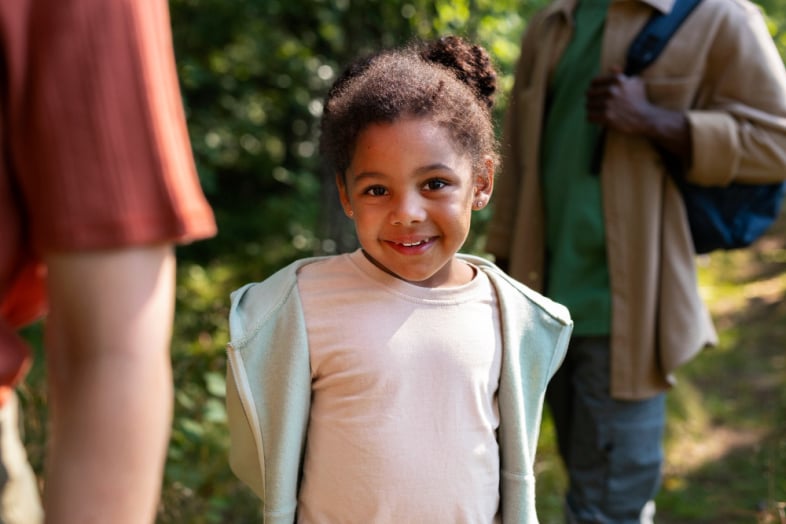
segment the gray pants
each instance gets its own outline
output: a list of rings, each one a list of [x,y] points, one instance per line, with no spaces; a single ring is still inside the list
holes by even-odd
[[[576,337],[572,340],[564,363],[551,382],[547,391],[547,401],[555,422],[560,452],[569,475],[569,486],[566,498],[566,511],[568,522],[578,524],[638,524],[651,521],[655,506],[651,501],[659,489],[663,457],[662,440],[665,423],[665,393],[640,401],[623,401],[612,399],[609,393],[609,338],[605,337]]]

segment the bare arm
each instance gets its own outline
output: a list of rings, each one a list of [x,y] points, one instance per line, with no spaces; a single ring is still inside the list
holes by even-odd
[[[690,128],[687,116],[682,112],[665,109],[652,104],[648,101],[643,80],[638,77],[628,77],[615,68],[610,74],[597,76],[591,83],[586,96],[586,104],[588,119],[592,122],[625,133],[640,135],[649,139],[656,145],[680,159],[686,167],[691,165],[692,155]]]
[[[47,326],[47,362],[51,419],[45,494],[46,523],[50,524],[95,523],[131,524],[153,522],[160,492],[161,480],[172,416],[172,383],[169,351],[174,304],[175,258],[171,246],[155,246],[113,251],[47,256],[51,308]]]

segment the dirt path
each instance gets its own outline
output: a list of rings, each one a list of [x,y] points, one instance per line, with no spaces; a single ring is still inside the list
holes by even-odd
[[[770,233],[752,248],[736,252],[715,254],[700,261],[703,289],[721,337],[720,347],[707,350],[679,374],[680,383],[669,398],[671,414],[667,444],[667,461],[662,492],[658,499],[659,511],[658,524],[708,523],[729,524],[769,523],[786,524],[786,331],[786,211]]]

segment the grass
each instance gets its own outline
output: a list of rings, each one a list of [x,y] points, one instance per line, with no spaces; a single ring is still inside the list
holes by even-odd
[[[672,415],[667,442],[669,451],[663,491],[659,500],[663,509],[661,522],[730,523],[784,523],[783,507],[786,496],[786,371],[786,256],[785,228],[782,220],[772,232],[752,249],[716,254],[701,261],[700,271],[702,288],[720,331],[720,345],[707,350],[680,372],[680,383],[670,397]]]

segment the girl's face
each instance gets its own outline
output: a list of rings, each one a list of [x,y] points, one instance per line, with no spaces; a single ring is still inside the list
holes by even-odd
[[[467,239],[473,209],[480,209],[488,203],[493,188],[493,162],[488,158],[483,172],[473,173],[470,155],[457,151],[448,131],[424,118],[404,118],[389,124],[374,124],[362,131],[358,137],[353,158],[344,178],[337,176],[340,197],[345,212],[354,222],[361,247],[376,265],[401,279],[426,287],[454,286],[468,282],[472,277],[471,268],[453,257]]]

